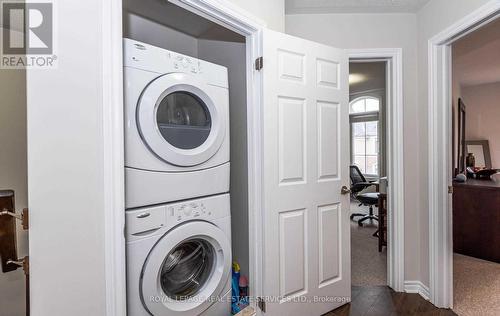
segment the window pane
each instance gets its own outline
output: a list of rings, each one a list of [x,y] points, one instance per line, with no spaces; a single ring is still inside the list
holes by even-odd
[[[353,159],[352,163],[358,166],[362,173],[370,175],[378,175],[379,170],[378,169],[379,139],[378,132],[378,121],[371,121],[367,122],[361,122],[351,123],[352,129],[352,151]]]
[[[373,98],[367,98],[366,101],[366,111],[368,112],[375,111],[379,111],[379,99]]]
[[[353,123],[352,125],[353,137],[365,137],[366,132],[365,129],[365,124],[364,122],[360,122],[358,123]]]
[[[374,175],[378,175],[378,156],[367,155],[366,158],[366,174]]]
[[[369,155],[378,155],[378,139],[375,137],[367,137],[366,140],[366,154]]]
[[[353,146],[352,152],[356,155],[363,155],[365,154],[366,146],[365,142],[366,138],[366,123],[362,122],[358,123],[354,123],[352,124],[353,136],[352,146]]]
[[[354,159],[353,164],[357,166],[364,175],[366,173],[365,162],[365,156],[354,156]]]
[[[350,114],[351,113],[361,113],[366,111],[365,103],[365,99],[360,99],[351,104]]]
[[[362,138],[354,138],[353,145],[353,151],[354,155],[363,155],[366,153],[365,150],[366,145],[365,143],[365,139],[364,137]]]
[[[366,135],[369,136],[378,136],[378,121],[369,121],[371,122],[366,122]]]
[[[373,155],[378,155],[379,149],[378,128],[378,124],[377,120],[372,122],[366,122],[366,154]]]

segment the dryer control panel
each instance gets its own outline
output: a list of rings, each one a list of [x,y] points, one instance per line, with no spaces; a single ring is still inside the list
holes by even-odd
[[[126,232],[127,236],[142,236],[157,233],[161,233],[181,223],[194,220],[200,220],[209,221],[230,216],[230,198],[228,193],[199,199],[184,201],[162,205],[147,207],[126,211]]]
[[[226,67],[193,57],[130,39],[124,38],[123,42],[124,50],[123,63],[124,61],[124,67],[128,67],[165,74],[165,73],[178,72],[187,73],[198,77],[212,85],[224,88],[228,88],[228,72]]]
[[[200,70],[200,64],[198,60],[187,56],[175,53],[170,53],[170,57],[173,63],[174,67],[174,69],[181,70],[184,72],[189,72],[195,74],[199,72]]]

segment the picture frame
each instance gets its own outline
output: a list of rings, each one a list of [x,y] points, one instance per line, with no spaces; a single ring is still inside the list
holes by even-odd
[[[465,147],[467,153],[473,153],[475,157],[476,167],[491,169],[492,167],[490,151],[489,144],[489,140],[467,140]]]

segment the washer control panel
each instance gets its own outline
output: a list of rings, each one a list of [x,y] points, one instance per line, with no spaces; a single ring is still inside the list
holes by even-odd
[[[167,208],[167,217],[173,219],[177,222],[182,222],[186,220],[212,218],[212,211],[206,207],[206,205],[202,202],[187,202],[185,203],[169,206]]]
[[[140,238],[152,235],[165,233],[169,229],[184,222],[196,220],[200,220],[209,221],[230,216],[230,197],[228,193],[196,199],[177,202],[161,205],[140,208],[126,211],[126,230],[128,238]]]

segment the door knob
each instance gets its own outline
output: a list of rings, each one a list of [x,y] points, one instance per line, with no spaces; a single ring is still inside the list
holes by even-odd
[[[343,194],[343,195],[351,193],[351,190],[345,186],[342,186],[341,190],[341,194]]]

